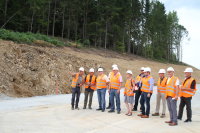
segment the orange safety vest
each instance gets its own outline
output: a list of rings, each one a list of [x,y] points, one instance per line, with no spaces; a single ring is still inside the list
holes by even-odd
[[[196,85],[194,91],[189,91],[185,90],[180,92],[180,96],[185,97],[191,97],[195,95],[196,89]],[[186,80],[186,82],[182,84],[183,88],[187,88],[187,89],[191,88],[191,85],[192,83],[195,79],[191,77],[191,78]]]
[[[110,77],[110,88],[113,89],[120,89],[120,84],[119,79],[121,75],[118,73],[117,75],[111,74]]]
[[[106,75],[104,74],[100,75],[102,76],[97,76],[96,83],[96,88],[98,89],[107,88],[106,81],[106,80],[101,79]]]
[[[96,77],[97,76],[93,75],[91,80],[91,84],[95,84],[96,82]],[[86,82],[87,84],[90,80],[90,75],[89,73],[86,77]],[[95,90],[96,89],[95,85],[90,86],[91,89]],[[85,87],[86,88],[90,87],[86,84]]]
[[[129,96],[134,96],[134,93],[132,89],[133,89],[132,81],[133,82],[135,81],[131,78],[132,79],[127,79],[125,84],[124,95]]]
[[[173,98],[176,96],[176,82],[178,79],[178,78],[173,76],[173,78],[172,76],[169,82],[166,86],[166,97],[169,96]]]
[[[157,83],[157,91],[161,93],[166,93],[166,87],[167,81],[167,77],[164,77],[164,78],[161,83],[161,81],[160,77]]]
[[[77,81],[78,81],[79,73],[76,73],[75,77],[73,77],[71,87],[76,87]]]
[[[142,78],[142,85],[141,90],[142,92],[153,93],[153,91],[150,91],[150,85],[148,81],[152,78],[154,77],[151,76],[146,77]]]

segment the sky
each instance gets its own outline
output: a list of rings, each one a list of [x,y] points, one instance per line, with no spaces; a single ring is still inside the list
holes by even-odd
[[[199,69],[200,69],[200,0],[158,0],[165,4],[166,10],[166,12],[173,11],[173,10],[176,11],[179,19],[179,23],[185,27],[188,30],[189,34],[189,40],[183,40],[182,44],[183,48],[183,57],[182,61]]]

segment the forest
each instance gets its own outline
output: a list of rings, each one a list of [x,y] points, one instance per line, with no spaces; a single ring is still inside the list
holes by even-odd
[[[25,32],[38,33],[53,37],[56,37],[83,44],[86,47],[93,47],[114,50],[120,52],[133,54],[147,58],[171,62],[182,62],[182,40],[188,37],[188,31],[183,25],[179,24],[179,19],[175,11],[166,12],[165,5],[159,1],[153,0],[0,0],[0,28],[20,32]]]

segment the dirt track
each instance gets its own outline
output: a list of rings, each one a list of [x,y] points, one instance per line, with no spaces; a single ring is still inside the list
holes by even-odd
[[[111,65],[115,63],[118,65],[123,76],[124,76],[127,69],[131,69],[136,77],[138,71],[141,66],[148,66],[152,68],[152,74],[156,80],[158,78],[157,73],[160,68],[166,68],[170,66],[174,67],[177,75],[180,79],[184,79],[183,71],[186,66],[169,64],[166,64],[149,60],[133,55],[119,54],[115,52],[102,50],[103,49],[79,49],[67,47],[63,48],[50,47],[32,46],[24,44],[17,44],[10,41],[6,41],[0,40],[0,92],[5,94],[9,96],[18,97],[28,97],[41,95],[56,94],[56,88],[59,88],[59,93],[70,93],[70,88],[71,78],[68,74],[68,72],[76,72],[80,66],[84,66],[87,71],[91,67],[97,68],[100,66],[104,67],[107,74],[111,69]],[[200,71],[194,68],[194,76],[196,79],[200,79]]]

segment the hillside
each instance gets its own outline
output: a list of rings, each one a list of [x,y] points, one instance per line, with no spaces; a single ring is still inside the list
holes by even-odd
[[[118,64],[121,73],[125,76],[125,72],[127,69],[131,69],[136,77],[138,71],[141,66],[148,66],[152,68],[152,74],[157,80],[157,73],[160,68],[166,68],[170,66],[174,67],[176,71],[176,75],[181,79],[185,78],[184,77],[183,72],[186,66],[181,65],[167,64],[145,59],[137,56],[126,54],[121,54],[111,51],[107,51],[100,49],[93,49],[95,48],[87,49],[79,49],[72,47],[47,47],[35,45],[19,44],[15,43],[11,41],[0,40],[0,92],[5,94],[9,96],[18,97],[28,97],[42,95],[55,94],[58,87],[60,93],[70,93],[70,88],[71,78],[68,74],[68,72],[76,72],[80,66],[84,66],[87,71],[91,66],[97,69],[100,65],[105,68],[107,75],[111,68],[112,63]],[[194,68],[194,74],[193,74],[196,79],[200,79],[200,71]]]

